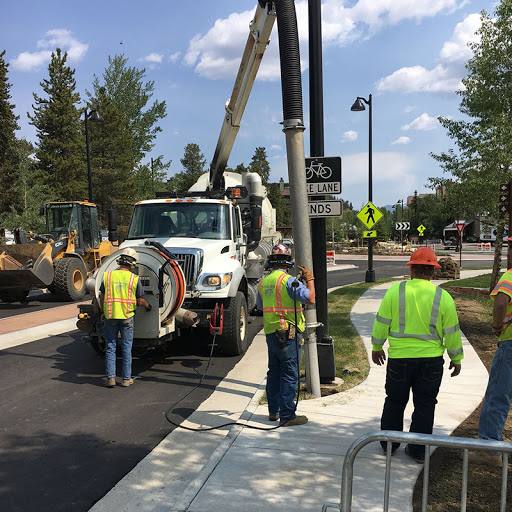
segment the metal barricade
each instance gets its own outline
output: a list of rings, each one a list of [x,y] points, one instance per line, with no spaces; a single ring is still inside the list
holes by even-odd
[[[388,431],[377,431],[365,435],[356,440],[347,450],[343,464],[341,494],[341,504],[325,503],[322,508],[322,512],[332,508],[344,512],[350,512],[352,507],[353,467],[356,456],[363,447],[371,443],[383,441],[387,443],[383,506],[383,512],[388,512],[389,506],[392,446],[393,442],[422,445],[426,446],[423,479],[422,504],[422,512],[427,512],[430,464],[430,446],[462,449],[462,478],[461,511],[465,512],[467,505],[468,461],[469,450],[478,450],[498,452],[502,452],[501,499],[500,512],[506,512],[507,494],[507,482],[509,453],[512,453],[512,443],[457,437]]]

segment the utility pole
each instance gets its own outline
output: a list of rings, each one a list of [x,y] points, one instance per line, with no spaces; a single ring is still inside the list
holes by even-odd
[[[332,383],[336,377],[333,340],[328,333],[327,266],[326,252],[327,248],[326,221],[325,217],[311,218],[312,237],[313,265],[315,280],[317,319],[320,324],[317,330],[317,337],[320,379],[320,383]],[[308,0],[309,22],[309,83],[310,105],[310,157],[324,157],[324,130],[323,97],[322,54],[321,5],[321,0]],[[324,196],[317,197],[315,199],[324,200]]]

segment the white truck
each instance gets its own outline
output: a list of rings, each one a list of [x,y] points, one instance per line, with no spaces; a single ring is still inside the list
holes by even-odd
[[[184,329],[200,329],[208,326],[216,305],[224,307],[223,330],[217,341],[219,352],[229,355],[241,355],[247,348],[247,315],[256,306],[257,286],[263,275],[267,257],[281,236],[276,230],[276,214],[266,196],[266,190],[257,174],[224,172],[261,59],[268,43],[276,15],[273,2],[260,2],[250,26],[250,33],[231,98],[226,104],[226,113],[210,170],[199,179],[185,197],[140,201],[135,205],[126,239],[119,248],[133,247],[139,256],[136,270],[142,281],[146,299],[153,307],[149,314],[143,311],[135,315],[134,332],[134,350],[145,349],[164,344],[181,334]],[[90,304],[80,306],[78,328],[88,332],[88,339],[96,350],[101,352],[104,348],[101,317],[97,302],[104,272],[117,268],[117,253],[105,260],[95,276],[94,287],[95,300]]]

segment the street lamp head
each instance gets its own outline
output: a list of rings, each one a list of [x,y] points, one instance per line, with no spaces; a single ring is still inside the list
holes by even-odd
[[[363,111],[365,110],[365,106],[361,98],[358,97],[355,101],[351,107],[350,111]]]
[[[89,114],[88,116],[89,120],[94,122],[97,121],[104,121],[104,119],[101,115],[97,110],[92,110]]]

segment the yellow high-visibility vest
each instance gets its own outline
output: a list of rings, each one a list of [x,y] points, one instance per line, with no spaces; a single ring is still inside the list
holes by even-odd
[[[265,334],[271,334],[278,330],[287,330],[290,324],[295,325],[295,301],[288,294],[286,287],[286,283],[291,276],[282,270],[274,270],[261,281],[259,285],[259,291],[263,304],[263,310],[264,330]],[[304,332],[305,328],[305,318],[302,312],[302,304],[297,300],[297,328],[300,333]]]
[[[512,270],[508,269],[503,275],[491,293],[490,296],[494,299],[499,292],[504,293],[512,299]],[[503,331],[502,331],[499,337],[499,341],[503,341],[512,340],[512,324],[511,324]],[[504,320],[504,324],[512,321],[512,300],[507,304],[506,315]]]
[[[139,277],[127,270],[115,270],[104,273],[103,280],[105,291],[103,310],[104,314],[107,319],[126,319],[130,318],[134,315],[136,307],[136,290]]]
[[[453,363],[459,363],[463,358],[463,353],[460,329],[455,304],[449,293],[425,279],[414,279],[393,285],[387,292],[383,299],[374,322],[372,333],[372,341],[373,351],[381,351],[386,339],[390,340],[388,354],[390,358],[417,358],[442,356],[445,349]]]

